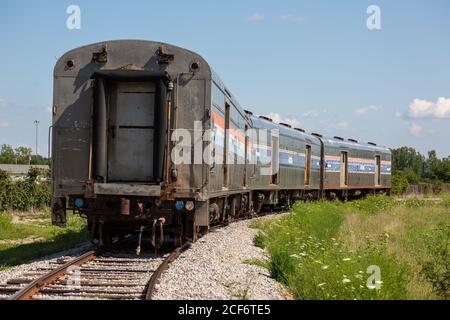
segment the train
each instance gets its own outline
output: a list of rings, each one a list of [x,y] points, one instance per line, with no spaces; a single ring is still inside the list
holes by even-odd
[[[166,43],[143,40],[114,40],[82,46],[69,51],[59,58],[54,69],[53,119],[49,134],[52,169],[52,224],[65,227],[68,211],[86,217],[91,238],[103,245],[131,233],[148,236],[153,246],[160,247],[165,239],[170,238],[177,245],[196,240],[216,224],[227,223],[240,218],[256,216],[267,207],[287,207],[298,200],[332,199],[348,200],[371,194],[389,194],[391,186],[391,151],[372,142],[364,143],[340,137],[327,137],[282,123],[276,123],[268,117],[258,115],[241,107],[232,93],[202,56],[189,50]]]

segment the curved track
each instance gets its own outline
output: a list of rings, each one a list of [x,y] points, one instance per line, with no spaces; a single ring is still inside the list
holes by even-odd
[[[51,264],[47,267],[39,268],[25,273],[19,278],[9,280],[6,285],[0,285],[0,294],[4,299],[15,300],[62,300],[66,299],[99,300],[117,299],[124,300],[150,300],[155,290],[160,276],[179,255],[190,246],[188,242],[183,247],[179,247],[169,254],[149,254],[145,253],[140,256],[130,253],[90,251],[85,253],[80,256],[69,261],[61,261]]]

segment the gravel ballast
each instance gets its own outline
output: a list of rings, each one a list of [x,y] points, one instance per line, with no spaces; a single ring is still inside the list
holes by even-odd
[[[287,291],[280,284],[270,277],[269,271],[265,268],[247,263],[251,259],[268,260],[267,254],[264,250],[253,245],[253,240],[258,231],[249,227],[252,220],[244,220],[226,226],[208,234],[195,243],[175,261],[171,264],[168,270],[162,275],[159,287],[153,298],[158,299],[174,299],[207,300],[211,299],[222,300],[239,299],[262,300],[279,300],[284,299],[288,296]],[[259,219],[273,218],[273,215]]]

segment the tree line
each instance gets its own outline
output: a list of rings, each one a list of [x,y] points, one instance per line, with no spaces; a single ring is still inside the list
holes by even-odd
[[[22,146],[16,147],[18,148],[14,148],[10,145],[4,144],[0,146],[0,164],[24,164],[29,165],[27,164],[36,165],[50,165],[50,161],[46,158],[39,155],[33,155],[32,149],[28,147]]]
[[[450,183],[450,156],[441,159],[437,157],[435,150],[429,151],[427,156],[423,155],[411,147],[403,147],[395,149],[391,149],[392,153],[392,177],[393,193],[402,193],[408,188],[409,184],[415,184],[426,183],[436,185],[437,192],[439,190],[439,186],[443,183]]]

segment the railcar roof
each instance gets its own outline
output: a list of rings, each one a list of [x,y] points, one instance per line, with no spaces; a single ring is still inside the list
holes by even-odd
[[[265,119],[259,118],[258,116],[252,115],[250,118],[255,127],[262,127],[270,129],[278,129],[280,133],[286,136],[304,140],[308,139],[310,141],[314,141],[318,144],[320,144],[320,140],[316,136],[290,128],[270,121]]]
[[[376,151],[381,152],[390,153],[390,150],[386,147],[382,146],[378,146],[367,144],[345,140],[343,141],[339,139],[328,137],[323,137],[322,140],[324,144],[330,147],[341,148],[352,148],[360,150],[371,151]]]

